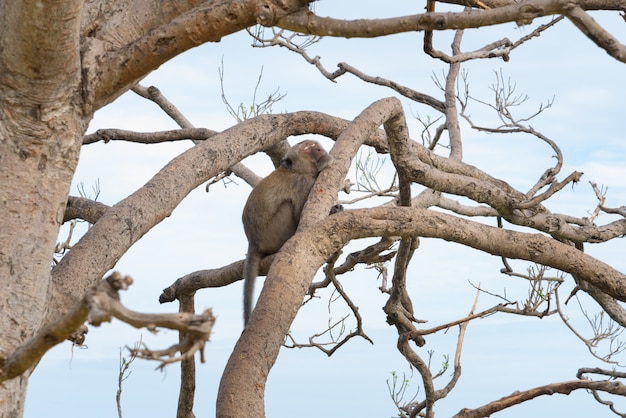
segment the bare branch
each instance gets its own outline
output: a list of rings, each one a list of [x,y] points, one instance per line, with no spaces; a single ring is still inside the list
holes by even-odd
[[[579,331],[575,329],[568,318],[562,310],[559,299],[558,288],[555,294],[556,303],[557,307],[557,311],[562,321],[573,334],[582,342],[583,342],[592,356],[604,362],[617,365],[620,363],[611,359],[613,353],[609,353],[605,356],[601,356],[596,353],[596,346],[600,340],[595,338],[589,339],[585,338]]]
[[[68,338],[73,338],[75,332],[87,320],[93,325],[98,326],[103,322],[110,322],[113,317],[117,318],[130,325],[139,328],[144,327],[153,332],[160,327],[179,330],[188,333],[197,350],[198,341],[202,347],[209,337],[215,319],[209,309],[201,315],[187,314],[148,314],[138,313],[127,309],[119,301],[118,291],[127,289],[132,283],[132,278],[114,272],[97,284],[71,312],[59,318],[58,321],[45,327],[8,357],[0,358],[0,381],[8,380],[19,375],[37,363],[49,349]]]
[[[116,392],[116,402],[118,417],[122,418],[122,408],[121,404],[122,386],[123,382],[129,377],[131,373],[129,370],[130,366],[136,358],[135,356],[131,355],[128,359],[122,356],[122,351],[120,348],[120,366],[118,376],[118,388]],[[141,344],[141,341],[136,344]]]
[[[193,128],[193,126],[189,120],[165,97],[156,86],[145,87],[140,84],[136,84],[131,90],[138,95],[155,103],[182,128]]]
[[[107,143],[112,140],[119,140],[138,143],[150,144],[183,140],[202,141],[214,136],[217,132],[208,129],[200,128],[186,128],[182,129],[156,132],[139,132],[116,129],[100,129],[93,133],[85,136],[83,140],[83,145],[90,144],[101,141]]]
[[[512,108],[523,103],[529,98],[525,95],[519,95],[515,93],[516,85],[509,80],[505,81],[501,70],[496,76],[496,82],[489,88],[495,93],[494,103],[488,103],[470,96],[468,82],[464,74],[465,94],[465,99],[458,98],[462,105],[461,116],[470,123],[472,128],[480,131],[492,133],[525,133],[533,135],[549,145],[555,153],[556,162],[555,166],[546,170],[540,177],[536,184],[532,186],[526,195],[529,200],[515,207],[522,209],[527,209],[539,204],[560,190],[570,182],[578,182],[583,173],[574,172],[563,183],[555,183],[555,178],[563,165],[563,156],[559,146],[555,142],[531,127],[521,124],[534,118],[553,105],[553,100],[541,104],[535,113],[525,117],[517,118],[513,116]],[[466,112],[469,98],[494,110],[502,122],[501,126],[494,128],[483,127],[475,124]],[[549,184],[551,189],[538,196],[534,196],[538,191]]]
[[[571,183],[578,183],[580,179],[584,173],[580,172],[573,172],[565,179],[561,182],[553,182],[547,190],[541,194],[534,197],[524,202],[519,203],[513,206],[517,209],[529,209],[536,206],[542,202],[546,200],[561,190],[567,185]],[[548,170],[542,177],[542,179],[548,178],[552,170]]]
[[[582,368],[577,371],[576,378],[585,380],[587,379],[585,375],[589,373],[598,374],[609,377],[612,379],[625,378],[626,374],[621,372],[618,372],[614,370],[606,370],[598,368]],[[615,414],[623,418],[626,418],[626,413],[622,413],[616,410],[613,402],[604,400],[600,396],[599,391],[595,390],[591,390],[592,394],[599,403],[603,405],[607,405],[611,411]]]
[[[69,338],[73,335],[75,331],[81,327],[87,318],[89,312],[85,303],[80,303],[58,321],[43,328],[32,338],[8,356],[0,355],[0,381],[4,381],[17,377],[36,364],[49,349]]]
[[[374,264],[387,262],[395,256],[396,252],[390,250],[399,237],[383,237],[376,243],[367,247],[362,250],[349,254],[345,259],[344,263],[334,269],[335,274],[342,274],[351,270],[358,264]],[[391,251],[387,254],[380,254],[384,251]]]
[[[345,73],[351,73],[363,81],[374,84],[387,87],[397,92],[403,96],[413,101],[427,105],[440,112],[445,112],[445,104],[431,96],[424,94],[402,85],[394,81],[378,76],[371,76],[364,73],[349,64],[343,62],[338,64],[339,71],[333,73],[333,80]]]
[[[530,210],[520,211],[515,208],[527,200],[525,196],[503,181],[494,178],[476,168],[454,160],[441,157],[415,142],[408,144],[412,150],[400,161],[411,175],[413,181],[435,190],[468,197],[477,202],[485,203],[497,210],[500,215],[511,223],[530,227],[550,234],[556,237],[577,242],[600,242],[626,234],[626,220],[618,220],[604,226],[596,226],[583,219],[577,219],[564,215],[550,213],[547,209],[541,206],[535,207]]]
[[[575,390],[584,389],[599,391],[622,396],[626,396],[626,386],[619,382],[608,380],[601,381],[579,380],[568,381],[550,384],[523,391],[517,391],[510,395],[475,409],[464,409],[457,413],[453,418],[482,418],[532,399],[542,396],[548,395],[550,396],[556,393],[567,395]]]
[[[263,72],[263,68],[261,68],[257,82],[254,87],[251,102],[249,105],[240,104],[234,108],[226,97],[226,94],[224,88],[224,73],[225,69],[223,59],[218,71],[220,81],[221,95],[222,100],[225,105],[228,112],[237,122],[241,122],[244,120],[264,114],[271,114],[273,105],[285,97],[287,93],[280,93],[278,86],[274,92],[269,94],[266,99],[262,101],[258,101],[257,98],[258,89],[261,83]]]
[[[591,185],[598,200],[598,204],[596,208],[591,215],[590,220],[592,221],[598,216],[600,211],[611,214],[616,214],[626,218],[626,206],[622,206],[618,208],[609,208],[605,206],[606,196],[605,198],[606,188],[600,189],[595,182],[590,181],[590,185]]]
[[[439,59],[449,64],[462,62],[470,60],[486,58],[494,58],[501,57],[504,61],[508,62],[512,44],[510,40],[506,38],[490,43],[479,49],[472,52],[461,53],[459,48],[452,56],[446,54],[441,51],[433,49],[433,30],[426,30],[424,33],[424,52],[434,58]],[[435,9],[435,0],[429,0],[427,3],[427,12],[433,13]],[[491,9],[478,0],[477,4],[471,6],[477,6],[483,9]],[[472,7],[466,7],[464,11],[470,11]]]
[[[183,129],[194,129],[194,127],[188,119],[161,93],[159,89],[153,86],[147,88],[137,85],[133,87],[133,91],[137,94],[156,103],[167,114]],[[238,162],[228,169],[252,186],[257,185],[261,178],[251,171],[242,162]],[[212,135],[203,138],[203,140],[215,135],[215,131]],[[199,144],[198,140],[192,139],[195,144]]]
[[[320,57],[311,58],[307,53],[305,48],[311,44],[297,45],[292,42],[293,36],[288,37],[284,36],[284,31],[275,32],[273,37],[269,39],[262,38],[259,34],[254,34],[255,43],[254,47],[263,47],[280,46],[300,55],[310,64],[314,65],[324,77],[336,83],[336,79],[346,73],[350,73],[354,75],[358,78],[366,82],[387,87],[395,91],[413,101],[427,105],[442,113],[445,111],[444,103],[431,96],[418,92],[408,87],[401,85],[394,81],[377,76],[371,76],[364,73],[352,66],[346,63],[341,63],[337,64],[338,68],[335,72],[329,72],[323,65]]]
[[[344,290],[342,285],[337,279],[333,271],[333,266],[330,262],[325,269],[326,276],[333,285],[341,297],[346,303],[351,311],[356,321],[356,329],[343,336],[340,341],[337,337],[332,337],[332,342],[320,343],[315,339],[328,333],[332,335],[332,330],[339,325],[342,325],[339,337],[342,336],[344,322],[347,318],[346,316],[335,323],[336,324],[329,325],[328,329],[319,334],[312,335],[309,339],[309,344],[297,344],[289,333],[288,336],[293,342],[288,348],[295,348],[314,347],[320,350],[330,357],[340,348],[348,342],[352,338],[360,336],[372,344],[374,344],[370,337],[366,334],[363,328],[363,322],[357,306],[353,302]],[[332,348],[328,349],[324,347],[332,343]],[[333,302],[329,300],[329,305]]]
[[[563,13],[574,25],[599,47],[605,50],[609,55],[622,62],[626,62],[626,46],[622,44],[613,36],[601,26],[588,14],[579,6],[574,4]]]
[[[490,207],[480,205],[474,206],[463,205],[459,202],[446,197],[440,194],[437,202],[436,206],[453,212],[460,215],[473,217],[475,216],[488,217],[492,217],[497,216],[497,211]]]
[[[186,356],[181,361],[181,375],[178,404],[177,409],[177,417],[194,418],[193,409],[195,395],[196,381],[196,369],[195,358],[192,356]],[[195,313],[195,294],[191,293],[184,296],[179,299],[179,312],[192,314]],[[187,339],[192,339],[194,336],[179,331],[179,344],[182,345],[186,344]],[[204,362],[204,356],[201,348],[200,353],[201,361]]]
[[[470,6],[488,7],[492,4],[498,4],[494,8],[479,10],[472,10],[472,13],[459,12],[455,13],[438,13],[430,11],[422,14],[384,19],[364,19],[350,21],[319,17],[309,11],[302,10],[286,16],[276,21],[279,27],[301,33],[322,36],[330,35],[349,38],[355,37],[368,38],[413,31],[425,31],[475,28],[515,21],[519,26],[530,24],[535,18],[552,15],[566,15],[586,35],[600,47],[604,49],[612,56],[622,62],[626,62],[626,48],[585,13],[585,9],[596,9],[600,7],[604,9],[623,10],[623,4],[618,0],[609,3],[603,2],[601,7],[595,0],[579,0],[573,3],[560,0],[532,0],[519,3],[500,3],[486,0]]]

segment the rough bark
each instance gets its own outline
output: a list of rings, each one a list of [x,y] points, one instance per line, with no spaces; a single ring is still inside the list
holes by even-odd
[[[261,21],[268,23],[309,3],[302,0],[272,2],[223,0],[219,1],[92,1],[68,0],[54,1],[0,1],[0,200],[3,215],[0,220],[0,277],[6,278],[0,291],[0,304],[3,314],[0,320],[0,362],[46,323],[45,313],[62,306],[64,313],[112,265],[107,258],[89,261],[88,273],[82,272],[60,286],[58,280],[52,284],[50,270],[55,245],[85,129],[94,111],[113,100],[146,75],[174,56],[207,41],[213,41]],[[0,384],[0,416],[22,416],[28,371],[17,379]],[[143,234],[130,225],[124,232],[131,243]],[[92,242],[97,249],[107,242],[107,233],[102,233]],[[128,209],[141,211],[141,204]]]
[[[297,234],[285,244],[275,256],[253,313],[233,351],[221,379],[217,402],[217,417],[224,418],[243,416],[264,417],[264,396],[267,380],[283,342],[308,290],[315,273],[328,258],[351,240],[368,237],[425,237],[438,238],[468,246],[494,255],[530,261],[548,266],[573,274],[580,280],[590,283],[617,300],[626,301],[626,276],[613,268],[581,252],[573,246],[544,235],[515,232],[485,225],[436,211],[413,207],[390,206],[343,212],[324,218],[333,202],[335,191],[339,186],[363,138],[368,137],[383,123],[389,140],[391,157],[402,179],[423,182],[424,172],[434,168],[427,164],[416,168],[412,163],[419,160],[416,143],[409,141],[407,128],[399,101],[395,99],[383,99],[366,108],[342,133],[330,153],[335,159],[334,163],[321,173],[305,207]],[[475,182],[483,174],[469,166],[461,166],[450,160],[455,172],[475,175],[469,179]],[[520,193],[501,183],[501,193],[510,204],[511,197]],[[438,180],[452,188],[463,184],[460,173],[456,182],[446,182],[446,173],[439,173]],[[475,185],[466,189],[465,194],[476,189]],[[432,165],[437,166],[437,159],[429,159]],[[503,211],[509,211],[501,203]]]
[[[257,417],[264,416],[263,396],[266,382],[284,338],[301,305],[313,276],[329,255],[343,247],[350,240],[372,236],[434,237],[469,246],[496,255],[525,260],[547,265],[576,275],[614,295],[626,295],[626,275],[566,244],[540,234],[533,234],[503,230],[435,211],[420,208],[380,207],[347,211],[329,217],[313,227],[294,236],[277,254],[267,277],[256,307],[248,325],[234,349],[223,375],[218,396],[218,417],[252,416]]]
[[[0,331],[0,353],[9,353],[35,333],[40,326],[49,295],[50,267],[54,248],[80,146],[85,124],[76,106],[80,83],[80,63],[78,51],[79,0],[57,1],[54,6],[42,7],[38,1],[4,2],[0,5],[0,117],[0,202],[2,209],[0,222],[0,275],[4,280],[0,292]],[[18,417],[22,415],[28,373],[17,379],[0,384],[0,415]]]
[[[307,249],[289,250],[292,239],[285,244],[277,257],[270,268],[254,311],[231,355],[222,376],[218,393],[216,417],[231,418],[242,416],[253,417],[264,417],[264,395],[267,378],[290,326],[294,319],[315,272],[333,251],[329,252],[311,240]],[[347,173],[351,160],[364,140],[372,135],[382,123],[401,112],[401,107],[396,99],[386,99],[377,102],[366,109],[342,132],[330,153],[334,158],[334,162],[320,174],[311,192],[300,221],[298,231],[310,229],[324,214],[328,214],[335,200],[335,195]],[[294,270],[291,257],[307,260]],[[331,238],[325,237],[322,241],[329,242]],[[283,300],[290,301],[283,304]]]
[[[127,198],[113,206],[99,218],[98,222],[74,245],[71,251],[52,270],[53,287],[48,322],[52,322],[64,313],[113,266],[130,247],[155,225],[167,217],[191,190],[229,167],[246,156],[266,148],[290,135],[307,133],[331,134],[344,124],[340,119],[324,117],[318,112],[298,112],[291,114],[262,116],[240,124],[213,137],[210,142],[200,144],[175,158],[142,187]]]

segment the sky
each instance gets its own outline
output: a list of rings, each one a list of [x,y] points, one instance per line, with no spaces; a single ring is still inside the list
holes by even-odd
[[[579,185],[566,188],[546,206],[556,212],[586,217],[596,204],[589,180],[607,188],[607,207],[617,207],[626,203],[626,144],[623,127],[623,110],[625,106],[624,67],[595,46],[566,20],[513,52],[510,61],[490,60],[465,64],[472,95],[481,100],[491,101],[496,72],[515,82],[516,91],[530,97],[519,109],[521,117],[554,98],[554,104],[530,124],[560,145],[565,158],[560,180],[575,170],[586,173]],[[332,84],[300,57],[282,48],[253,49],[248,34],[240,33],[191,50],[162,66],[141,84],[157,86],[195,126],[221,131],[236,123],[222,103],[218,67],[224,66],[224,89],[231,104],[249,104],[261,70],[263,74],[258,96],[263,97],[279,89],[287,95],[273,107],[274,113],[313,109],[351,120],[375,100],[397,94],[346,75]],[[410,380],[405,399],[422,395],[419,377],[395,350],[396,333],[386,323],[382,309],[385,301],[376,272],[360,267],[340,279],[365,318],[365,331],[375,343],[355,339],[330,358],[315,349],[283,350],[269,377],[266,395],[267,417],[369,416],[384,417],[397,416],[387,386],[393,372]],[[132,276],[136,282],[121,298],[126,307],[143,312],[176,312],[176,304],[158,305],[158,295],[177,278],[196,270],[219,267],[244,258],[247,246],[239,216],[251,187],[236,178],[234,184],[214,184],[208,193],[200,186],[166,219],[129,250],[114,269]],[[540,319],[495,315],[469,324],[462,354],[463,374],[455,390],[435,407],[437,416],[450,416],[464,407],[476,407],[514,392],[553,382],[574,379],[578,367],[609,367],[592,358],[582,343],[555,317]],[[176,333],[164,330],[155,336],[118,322],[90,328],[85,349],[63,343],[46,354],[30,380],[25,416],[116,417],[115,396],[121,351],[141,340],[152,348],[164,348],[177,339]],[[424,238],[411,265],[409,289],[417,315],[432,326],[465,316],[475,297],[474,283],[493,293],[505,293],[510,299],[525,299],[527,284],[500,274],[500,259],[458,245]],[[323,39],[309,49],[309,56],[319,56],[329,72],[345,61],[366,73],[392,79],[421,92],[442,97],[432,78],[441,77],[446,66],[422,54],[422,34],[409,33],[380,39]],[[189,143],[145,145],[115,142],[84,146],[71,193],[77,195],[80,184],[91,198],[99,188],[98,201],[111,205],[138,189],[171,159],[193,145]],[[531,137],[489,135],[472,130],[463,122],[464,160],[524,191],[554,162],[550,148]],[[197,367],[196,417],[214,417],[216,389],[225,363],[242,328],[241,283],[197,293],[196,308],[212,308],[218,319],[205,353],[207,362]],[[123,385],[122,404],[124,417],[174,417],[179,375],[177,364],[157,372],[155,363],[136,359]],[[177,128],[157,106],[129,92],[96,114],[87,132],[105,127],[149,131]],[[588,393],[544,397],[501,413],[497,417],[610,416]],[[422,12],[422,5],[404,1],[387,1],[382,11],[375,1],[360,1],[357,11],[346,2],[315,2],[317,14],[349,18],[397,16]],[[328,304],[329,292],[321,292],[319,299],[301,309],[292,329],[301,342],[346,312],[341,303]],[[512,24],[466,32],[463,46],[469,50],[506,35],[514,41],[533,29]],[[455,351],[456,330],[427,338],[427,345],[417,351],[426,358],[432,349],[433,369]],[[586,247],[587,252],[625,272],[624,240]],[[412,138],[419,139],[420,126],[415,115],[437,117],[435,112],[402,98]],[[623,22],[617,14],[595,15],[614,35],[623,34]],[[578,306],[570,302],[565,312],[584,335],[591,335]],[[468,112],[483,125],[494,121],[494,114],[476,102]],[[245,162],[262,176],[272,171],[269,159],[256,155]],[[452,34],[435,33],[435,46],[448,52]],[[477,309],[485,309],[501,301],[482,294]],[[588,299],[580,298],[584,309],[593,313],[598,309]],[[435,382],[438,388],[446,384],[451,371]],[[361,242],[352,244],[345,253],[367,245]],[[599,223],[609,222],[616,217],[601,215]],[[74,243],[86,226],[78,225]],[[512,262],[521,272],[529,265]],[[615,405],[626,411],[625,401]]]

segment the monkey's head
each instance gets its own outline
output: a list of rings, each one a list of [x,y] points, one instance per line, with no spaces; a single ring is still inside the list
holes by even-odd
[[[333,161],[333,157],[329,155],[317,141],[311,140],[305,140],[293,146],[281,161],[281,166],[288,169],[304,174],[309,174],[316,176],[319,172]]]

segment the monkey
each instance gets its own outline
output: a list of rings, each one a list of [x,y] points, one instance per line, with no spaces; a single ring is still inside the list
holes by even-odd
[[[244,315],[244,328],[251,316],[255,280],[258,274],[260,261],[264,257],[278,252],[284,243],[295,234],[304,205],[320,171],[329,165],[334,160],[316,140],[306,140],[291,147],[282,159],[278,167],[253,188],[243,209],[242,220],[244,231],[248,241],[248,250],[244,265],[244,289],[243,293]]]

